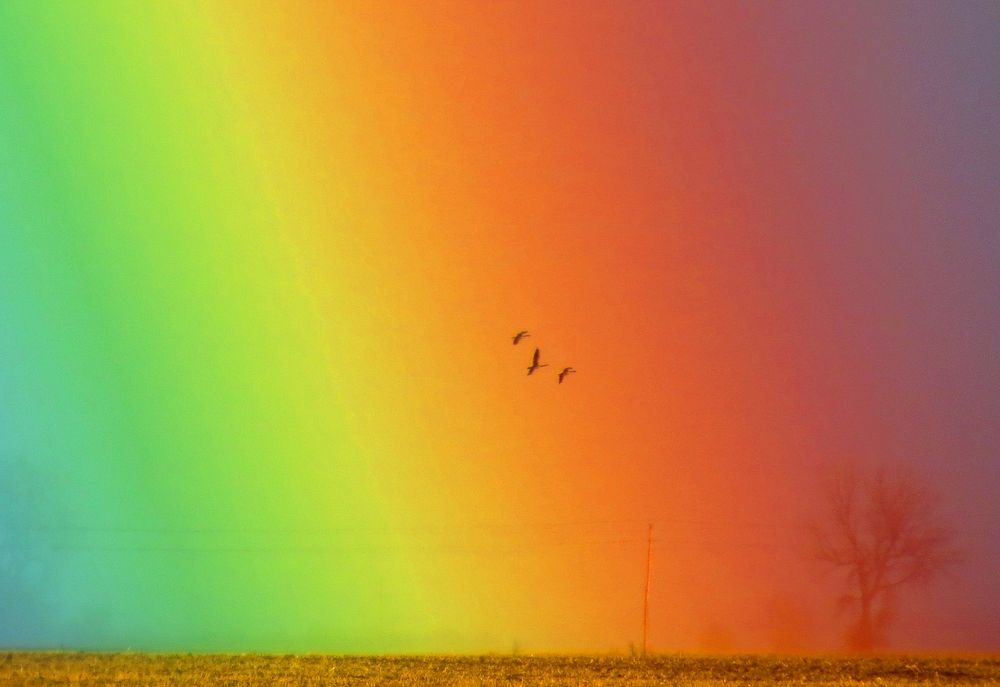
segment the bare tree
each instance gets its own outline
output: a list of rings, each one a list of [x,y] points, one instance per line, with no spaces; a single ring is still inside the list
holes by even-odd
[[[958,559],[952,545],[954,535],[942,523],[938,514],[936,497],[911,470],[889,472],[882,467],[869,477],[864,477],[855,470],[843,469],[827,482],[826,497],[830,518],[827,525],[815,525],[812,529],[815,557],[833,569],[843,571],[847,592],[838,599],[841,610],[853,609],[856,613],[847,636],[849,647],[858,651],[871,651],[884,643],[886,630],[891,623],[900,588],[928,582]]]

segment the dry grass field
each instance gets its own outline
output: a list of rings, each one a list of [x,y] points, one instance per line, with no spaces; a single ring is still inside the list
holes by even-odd
[[[194,655],[184,654],[15,652],[0,654],[0,685],[7,686],[225,686],[229,687],[302,686],[467,686],[562,685],[629,686],[674,685],[685,687],[724,685],[856,685],[1000,684],[1000,658],[961,658],[892,656],[863,658],[750,656],[663,656],[642,660],[613,657],[551,656],[529,657],[349,657],[318,655]]]

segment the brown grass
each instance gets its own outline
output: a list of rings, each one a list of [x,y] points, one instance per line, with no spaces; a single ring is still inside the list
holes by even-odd
[[[1000,685],[1000,658],[887,656],[858,658],[754,656],[661,656],[644,660],[615,657],[548,656],[534,657],[351,657],[320,655],[209,655],[122,653],[14,652],[0,654],[0,685],[21,686],[209,686],[246,687],[290,685],[308,687],[435,685],[464,686],[570,685],[629,686],[676,685],[686,687],[725,685],[864,685],[989,684]]]

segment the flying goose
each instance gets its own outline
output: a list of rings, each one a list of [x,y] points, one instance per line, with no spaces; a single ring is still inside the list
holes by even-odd
[[[539,364],[540,351],[537,347],[534,352],[531,366],[527,367],[528,373],[526,374],[530,375],[537,369],[541,367],[548,366],[548,364]]]

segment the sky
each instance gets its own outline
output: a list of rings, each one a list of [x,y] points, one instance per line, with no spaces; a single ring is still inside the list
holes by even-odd
[[[196,651],[467,652],[625,651],[641,643],[648,524],[652,524],[648,643],[656,651],[834,650],[850,618],[834,610],[843,585],[809,556],[806,527],[826,515],[820,484],[838,466],[911,468],[935,491],[963,561],[931,584],[903,592],[888,643],[898,650],[1000,651],[1000,422],[1000,7],[989,3],[420,3],[14,3],[0,9],[0,646]],[[548,366],[526,375],[534,347]]]

